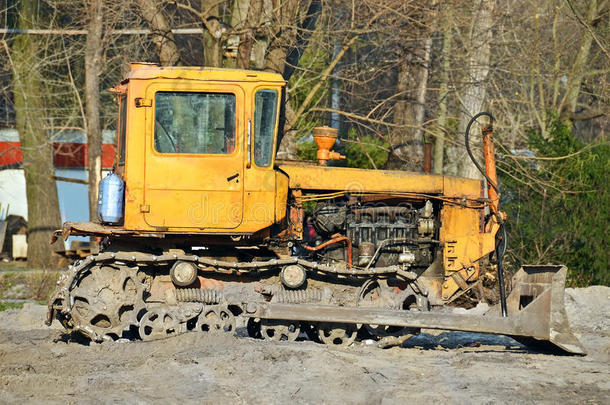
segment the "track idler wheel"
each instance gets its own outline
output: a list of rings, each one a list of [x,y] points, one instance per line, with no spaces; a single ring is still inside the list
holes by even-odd
[[[274,341],[295,341],[298,337],[300,333],[300,325],[298,321],[283,320],[261,319],[260,324],[260,332],[263,339]]]
[[[324,343],[330,345],[338,345],[347,346],[351,344],[355,341],[357,333],[357,326],[353,324],[325,323],[318,324],[318,338]]]
[[[142,340],[146,341],[162,339],[177,335],[179,331],[180,324],[175,315],[165,308],[154,308],[147,311],[140,320],[139,333]]]
[[[225,306],[216,306],[205,308],[204,309],[197,319],[195,330],[199,332],[222,333],[234,333],[236,326],[236,321],[232,312]]]

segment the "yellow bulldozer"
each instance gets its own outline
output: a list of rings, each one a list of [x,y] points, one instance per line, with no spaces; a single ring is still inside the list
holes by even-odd
[[[245,325],[251,337],[273,340],[293,340],[305,336],[323,343],[348,345],[361,338],[401,342],[424,328],[502,334],[524,341],[552,344],[570,353],[585,353],[570,330],[563,303],[565,266],[525,266],[513,275],[508,296],[502,268],[504,215],[499,209],[491,124],[483,128],[485,168],[479,167],[487,181],[411,172],[371,170],[331,166],[328,161],[343,158],[331,149],[338,133],[330,127],[314,129],[318,162],[280,161],[276,158],[285,82],[279,74],[255,71],[159,66],[135,62],[126,78],[112,90],[118,98],[117,153],[113,172],[100,183],[98,222],[66,223],[56,236],[83,235],[98,239],[100,252],[76,262],[63,273],[49,302],[48,325],[56,318],[66,328],[98,342],[118,338],[153,340],[188,332],[233,333],[238,325]],[[448,306],[471,307],[482,301],[500,302],[481,315],[446,311]]]

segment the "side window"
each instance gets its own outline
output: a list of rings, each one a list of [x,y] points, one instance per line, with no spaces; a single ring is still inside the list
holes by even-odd
[[[157,92],[155,96],[155,117],[154,140],[155,150],[162,153],[229,154],[235,150],[236,128],[235,130],[236,114],[235,109],[236,99],[234,94],[226,93],[163,92]]]
[[[276,90],[257,90],[255,97],[254,122],[254,161],[257,166],[262,167],[266,167],[270,165],[272,160],[274,133],[276,123],[277,101],[278,95]]]
[[[119,99],[119,111],[118,134],[119,160],[119,165],[123,165],[125,162],[125,154],[126,144],[125,146],[126,138],[126,114],[127,110],[126,95],[122,94]]]

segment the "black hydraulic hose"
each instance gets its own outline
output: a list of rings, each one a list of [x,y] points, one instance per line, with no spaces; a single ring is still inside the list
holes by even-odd
[[[500,293],[501,311],[503,317],[507,317],[507,308],[505,292],[503,269],[503,257],[506,250],[507,235],[504,224],[501,224],[498,233],[502,232],[502,236],[500,238],[496,238],[495,255],[496,253],[497,263],[498,269],[497,269],[499,285]]]
[[[496,237],[495,253],[496,255],[498,269],[497,270],[500,293],[501,311],[503,317],[507,317],[507,310],[502,260],[506,250],[508,239],[504,224],[501,223]],[[465,130],[465,145],[467,152],[473,163],[484,177],[490,186],[499,194],[499,187],[495,182],[491,180],[485,171],[474,156],[470,147],[469,136],[471,127],[478,118],[482,116],[486,116],[490,118],[490,125],[493,126],[494,118],[492,114],[488,112],[480,112],[471,118]],[[497,235],[501,233],[500,238]]]
[[[499,193],[498,185],[490,179],[485,171],[476,159],[473,154],[470,147],[469,136],[470,131],[471,127],[478,118],[482,116],[488,116],[490,119],[490,125],[494,126],[492,125],[495,119],[491,113],[487,112],[480,112],[471,118],[466,128],[465,133],[465,145],[467,152],[473,163],[491,186]]]

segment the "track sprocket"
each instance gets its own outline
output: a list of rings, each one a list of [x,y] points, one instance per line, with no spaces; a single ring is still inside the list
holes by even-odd
[[[80,277],[76,284],[70,292],[71,306],[69,313],[74,329],[97,342],[110,338],[118,338],[133,325],[137,325],[137,315],[145,307],[143,294],[145,288],[138,277],[137,269],[124,266],[108,265],[95,265],[90,268]]]

